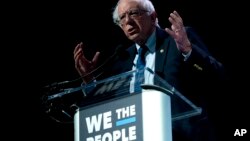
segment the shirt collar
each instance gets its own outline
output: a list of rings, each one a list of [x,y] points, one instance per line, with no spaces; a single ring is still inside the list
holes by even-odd
[[[145,44],[150,52],[153,53],[155,51],[156,41],[156,30],[153,31],[153,32],[149,37]],[[136,44],[137,51],[140,47],[140,45]]]

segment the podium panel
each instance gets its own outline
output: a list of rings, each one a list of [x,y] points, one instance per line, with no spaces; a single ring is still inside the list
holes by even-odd
[[[193,116],[201,114],[201,108],[196,106],[172,86],[147,68],[145,69],[126,72],[103,80],[93,82],[89,84],[74,88],[68,88],[61,92],[47,96],[47,102],[51,105],[59,101],[64,103],[60,108],[60,110],[67,114],[66,115],[71,118],[74,124],[74,137],[75,141],[131,141],[135,140],[144,141],[172,141],[172,129],[176,126],[172,122],[181,123],[180,120],[187,119]],[[145,74],[142,79],[134,80],[136,73],[140,73],[142,72]],[[141,89],[136,89],[132,87],[137,83],[141,83]],[[70,107],[76,107],[73,112]]]
[[[78,109],[74,117],[75,137],[75,141],[131,141],[135,140],[144,141],[150,141],[154,140],[161,141],[172,141],[171,118],[171,112],[170,97],[164,93],[159,91],[153,90],[143,90],[143,92],[132,95],[128,95],[96,104],[85,107]]]

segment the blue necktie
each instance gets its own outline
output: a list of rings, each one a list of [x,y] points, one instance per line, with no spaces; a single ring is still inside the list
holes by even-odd
[[[138,57],[136,65],[136,71],[137,69],[135,76],[135,85],[134,90],[135,92],[139,92],[141,91],[141,87],[140,85],[144,83],[144,76],[145,60],[145,54],[147,50],[147,47],[145,46],[141,46],[138,50]]]

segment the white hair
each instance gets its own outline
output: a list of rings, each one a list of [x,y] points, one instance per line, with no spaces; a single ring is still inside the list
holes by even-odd
[[[143,10],[147,10],[149,15],[153,13],[154,11],[155,13],[155,9],[154,6],[150,0],[131,0],[129,1],[134,1],[139,3],[141,7],[145,9]],[[118,14],[118,7],[119,3],[123,0],[119,0],[114,8],[113,14],[112,18],[113,16],[113,22],[117,25],[119,25],[118,20],[119,22],[120,18]],[[156,23],[154,24],[158,25],[158,19],[156,19]]]

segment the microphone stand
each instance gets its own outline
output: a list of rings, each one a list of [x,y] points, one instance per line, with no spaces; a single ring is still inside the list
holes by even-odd
[[[44,87],[47,91],[46,95],[43,95],[42,99],[42,103],[46,113],[49,114],[52,119],[58,122],[63,122],[67,121],[72,120],[73,116],[73,114],[77,108],[77,104],[76,103],[83,99],[87,96],[84,90],[84,85],[81,86],[76,88],[66,88],[64,87],[69,86],[76,82],[83,79],[84,78],[89,76],[103,68],[106,65],[112,61],[116,60],[115,58],[121,54],[125,49],[125,46],[121,45],[118,45],[114,53],[99,66],[90,72],[76,79],[69,81],[55,82],[51,84]],[[103,72],[100,72],[94,79],[98,78],[99,76],[103,74]],[[64,117],[65,115],[65,119],[59,119],[59,117]],[[60,115],[63,114],[64,116]],[[53,93],[53,95],[50,94]]]

